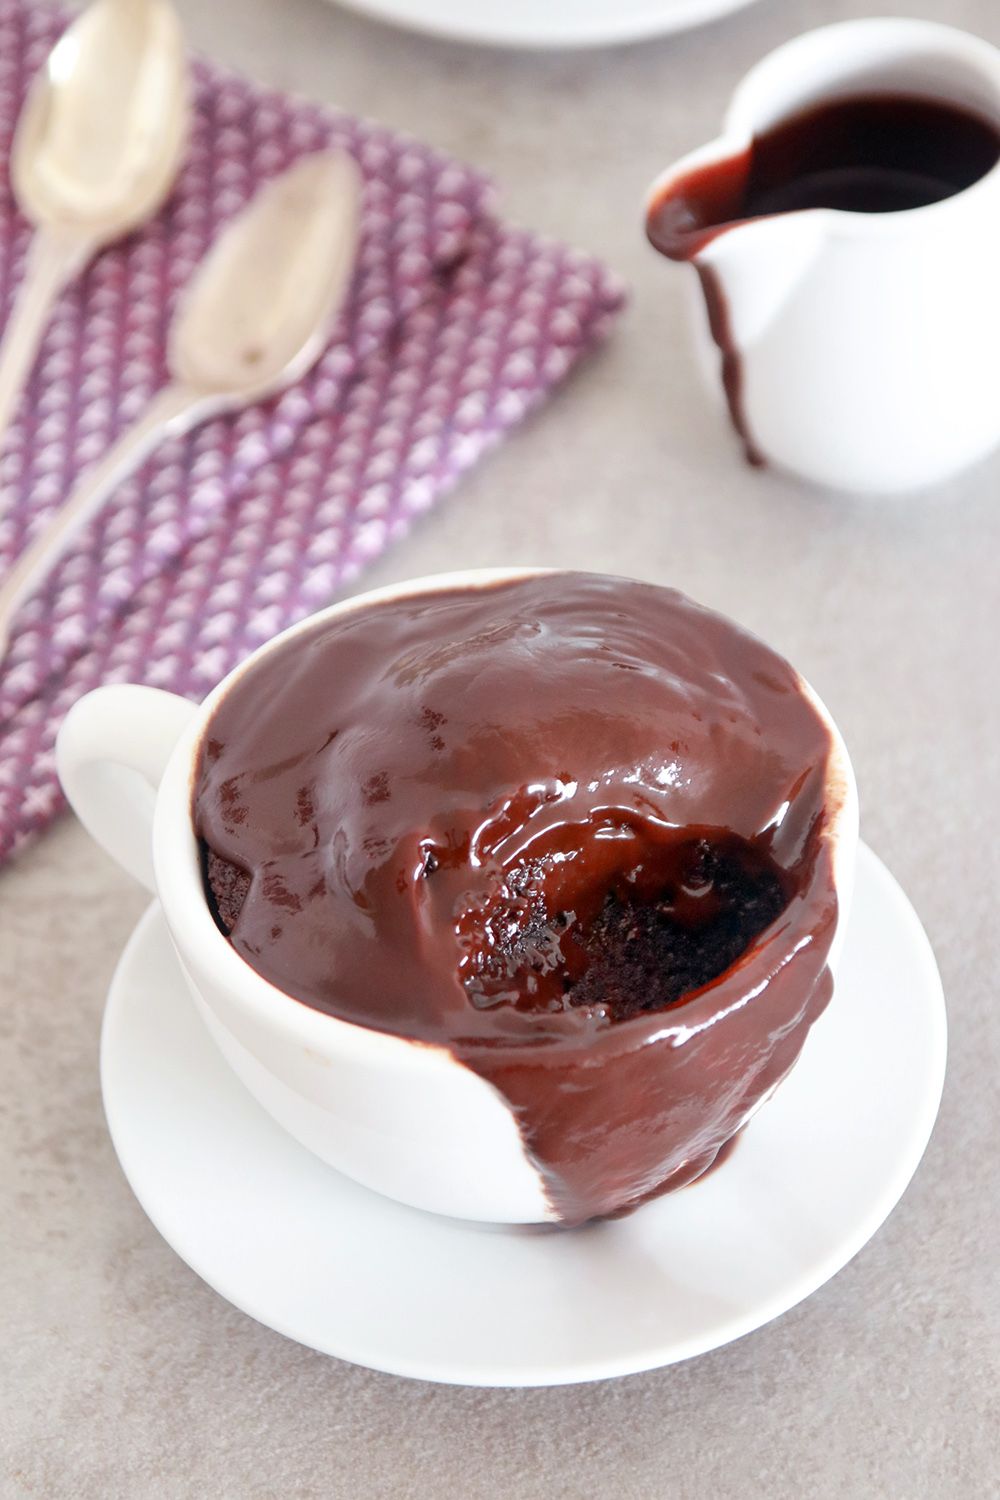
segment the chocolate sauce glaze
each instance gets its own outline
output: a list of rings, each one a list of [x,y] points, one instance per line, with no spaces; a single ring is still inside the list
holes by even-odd
[[[193,819],[205,860],[207,898],[234,947],[265,979],[301,1002],[351,1022],[446,1047],[507,1099],[560,1218],[568,1224],[623,1211],[700,1175],[792,1064],[832,991],[826,959],[837,920],[830,831],[843,793],[830,783],[831,734],[790,666],[763,643],[671,589],[585,573],[550,573],[386,599],[321,621],[240,674],[215,707],[200,746],[193,791]]]

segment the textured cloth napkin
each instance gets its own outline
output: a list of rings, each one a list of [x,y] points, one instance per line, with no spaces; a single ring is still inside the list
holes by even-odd
[[[77,477],[137,415],[165,378],[165,335],[176,298],[218,230],[266,180],[302,154],[334,143],[351,151],[365,178],[362,241],[352,290],[330,347],[308,377],[278,400],[208,424],[190,437],[165,443],[132,481],[122,486],[21,612],[0,677],[0,861],[52,820],[62,804],[53,759],[55,734],[68,708],[82,693],[105,681],[140,681],[199,698],[256,645],[333,598],[510,427],[532,410],[609,326],[623,299],[620,284],[598,261],[499,222],[491,212],[492,187],[481,174],[377,125],[267,92],[199,63],[192,139],[178,186],[158,219],[99,258],[61,299],[7,440],[0,470],[0,576],[67,496]],[[62,14],[23,0],[0,0],[0,140],[4,164],[27,85],[66,22]],[[0,181],[0,317],[7,317],[21,276],[30,228],[17,212],[5,170]]]

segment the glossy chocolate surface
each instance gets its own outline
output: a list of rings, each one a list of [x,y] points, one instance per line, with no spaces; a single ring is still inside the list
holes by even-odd
[[[554,1203],[568,1222],[619,1211],[703,1172],[763,1094],[787,1071],[830,993],[825,961],[837,914],[828,840],[830,734],[789,665],[760,642],[673,591],[596,575],[561,573],[385,601],[320,623],[245,671],[217,705],[202,743],[194,793],[194,823],[215,868],[231,943],[268,980],[302,1002],[353,1022],[446,1046],[508,1098]]]

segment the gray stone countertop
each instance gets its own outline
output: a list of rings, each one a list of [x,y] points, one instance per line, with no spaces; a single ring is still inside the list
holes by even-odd
[[[122,1178],[104,1126],[96,1065],[101,1008],[116,959],[146,900],[68,818],[0,876],[0,1216],[3,1402],[0,1411],[0,1494],[57,1500],[401,1499],[606,1499],[986,1500],[1000,1483],[997,1096],[1000,1061],[996,901],[1000,888],[998,635],[1000,631],[1000,464],[994,459],[943,491],[896,503],[845,501],[745,468],[694,376],[686,332],[684,275],[649,252],[638,230],[638,202],[655,171],[714,132],[732,86],[755,59],[795,32],[868,10],[863,0],[766,0],[702,30],[629,49],[538,56],[480,50],[407,36],[312,0],[180,0],[195,47],[264,81],[384,119],[494,172],[509,216],[601,254],[630,281],[635,298],[612,343],[366,578],[371,584],[463,566],[527,562],[619,571],[678,586],[764,635],[813,681],[843,728],[861,783],[863,833],[909,892],[937,951],[949,1003],[950,1057],[941,1115],[924,1162],[894,1215],[850,1265],[812,1298],[749,1338],[676,1368],[585,1387],[512,1391],[432,1387],[325,1359],[257,1325],[211,1292],[158,1237]],[[947,19],[1000,43],[997,0],[879,0],[878,10]]]

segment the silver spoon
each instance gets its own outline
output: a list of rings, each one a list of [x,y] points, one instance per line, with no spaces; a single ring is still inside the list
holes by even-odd
[[[12,617],[23,599],[36,588],[82,526],[95,515],[111,491],[147,457],[164,435],[179,436],[210,417],[239,408],[275,394],[301,379],[325,348],[351,276],[357,247],[361,181],[352,157],[332,150],[304,157],[283,174],[264,186],[244,211],[224,229],[185,290],[168,335],[169,383],[154,396],[142,416],[83,477],[56,516],[19,558],[0,587],[0,660],[6,652]]]
[[[34,360],[53,302],[67,282],[101,249],[156,213],[176,178],[186,140],[189,115],[187,71],[181,27],[169,0],[96,0],[61,36],[32,85],[17,125],[11,156],[11,180],[16,200],[37,230],[29,247],[24,279],[0,346],[0,443],[24,379]]]

